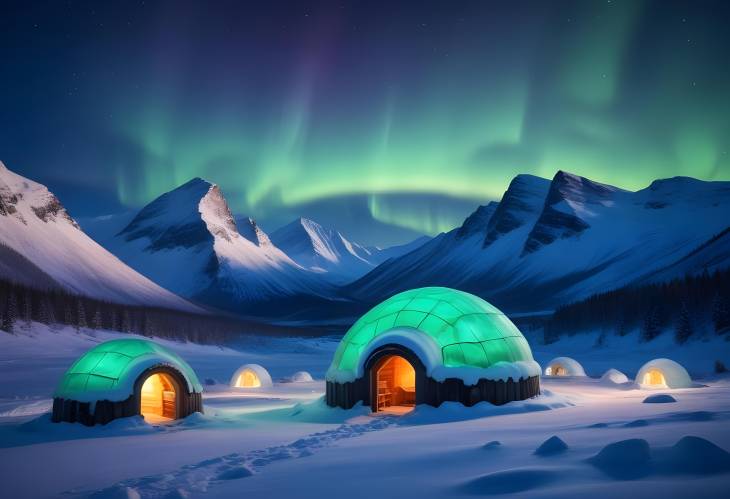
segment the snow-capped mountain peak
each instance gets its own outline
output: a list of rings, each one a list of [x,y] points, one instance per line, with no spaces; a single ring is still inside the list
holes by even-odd
[[[199,178],[195,178],[179,187],[161,195],[143,208],[127,227],[118,234],[116,240],[108,243],[123,260],[139,271],[184,296],[208,302],[214,305],[238,310],[242,303],[250,303],[273,296],[286,296],[302,293],[318,294],[322,288],[315,280],[313,274],[299,265],[271,243],[266,235],[251,218],[240,221],[244,234],[240,233],[226,199],[218,186]]]
[[[533,223],[544,204],[544,200],[550,186],[550,182],[543,178],[531,175],[523,174],[516,176],[510,183],[488,224],[483,246],[488,246],[501,237],[511,232],[526,224]]]
[[[456,235],[459,239],[471,237],[477,234],[484,238],[487,231],[489,222],[499,205],[499,203],[492,201],[485,205],[480,206],[470,215],[465,220],[461,227],[458,228]]]
[[[56,222],[67,223],[76,229],[80,229],[75,220],[70,216],[57,198],[43,185],[32,181],[12,172],[0,160],[0,215],[10,215],[27,224],[26,218],[31,214],[22,212],[21,205],[29,208],[31,213],[44,222]]]
[[[335,282],[347,280],[364,273],[375,266],[368,259],[371,255],[369,250],[359,244],[351,242],[336,230],[324,227],[316,222],[307,218],[301,217],[272,233],[271,238],[272,243],[305,268],[318,272],[327,273],[330,280]]]
[[[590,219],[596,216],[596,208],[611,206],[614,202],[614,196],[622,190],[615,187],[600,183],[563,171],[557,171],[550,185],[542,212],[526,241],[523,250],[523,255],[537,251],[542,246],[550,244],[557,239],[572,237],[578,235],[590,227]]]
[[[196,307],[131,269],[85,234],[67,212],[58,199],[44,186],[12,172],[0,162],[0,244],[21,255],[23,259],[36,273],[41,272],[48,276],[47,281],[73,293],[118,303],[169,307],[192,311],[201,311]],[[23,273],[16,270],[16,276]]]
[[[269,246],[272,244],[268,235],[261,229],[253,218],[249,217],[237,218],[237,224],[239,232],[243,237],[260,247]]]

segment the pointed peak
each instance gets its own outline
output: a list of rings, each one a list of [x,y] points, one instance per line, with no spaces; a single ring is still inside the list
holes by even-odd
[[[245,216],[243,217],[239,217],[236,224],[240,235],[246,239],[260,247],[271,244],[268,234],[257,224],[256,220],[249,216]]]
[[[204,187],[208,188],[212,187],[216,187],[216,184],[215,184],[200,177],[194,177],[180,186],[173,190],[194,188],[197,187]]]
[[[465,219],[461,227],[459,227],[456,233],[456,238],[464,238],[472,236],[476,234],[485,234],[486,232],[489,221],[495,212],[499,204],[495,201],[491,201],[485,205],[481,205],[471,214]]]

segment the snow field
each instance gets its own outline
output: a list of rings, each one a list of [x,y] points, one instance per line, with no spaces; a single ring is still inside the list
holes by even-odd
[[[23,335],[0,335],[0,375],[8,381],[0,385],[0,476],[9,497],[198,497],[320,497],[346,493],[350,498],[412,494],[420,498],[492,496],[531,497],[641,497],[668,496],[724,497],[728,478],[730,378],[702,375],[706,358],[719,347],[711,343],[690,344],[682,362],[704,387],[648,392],[626,384],[605,383],[596,378],[544,379],[542,397],[497,407],[484,403],[471,408],[448,402],[439,408],[421,406],[405,417],[371,416],[368,407],[357,406],[350,411],[328,408],[321,399],[324,373],[338,342],[332,339],[246,338],[231,349],[161,341],[188,361],[202,379],[210,378],[218,382],[205,388],[205,412],[168,425],[152,426],[134,417],[91,428],[69,423],[52,424],[45,412],[57,380],[70,363],[91,345],[120,335],[100,331],[95,338],[68,328],[53,332],[37,324]],[[645,344],[630,351],[622,341],[590,354],[579,337],[573,341],[534,347],[538,360],[567,354],[582,362],[589,375],[600,376],[612,356],[616,367],[632,377],[645,360],[663,355],[661,342],[652,353]],[[254,393],[231,390],[227,382],[234,370],[247,362],[265,365],[275,380],[274,387]],[[308,370],[316,381],[300,383],[276,383],[298,370]],[[675,403],[642,403],[648,395],[671,394]],[[692,351],[705,345],[705,359]],[[37,469],[44,469],[44,480],[37,480]]]

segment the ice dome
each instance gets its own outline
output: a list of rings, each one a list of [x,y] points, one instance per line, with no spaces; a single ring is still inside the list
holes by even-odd
[[[269,388],[273,385],[272,379],[268,371],[262,366],[258,364],[245,364],[235,371],[230,382],[231,387],[240,388]]]
[[[635,383],[644,388],[688,388],[692,386],[692,380],[685,368],[678,363],[672,360],[664,358],[658,358],[650,361],[643,365],[636,375]]]
[[[558,377],[565,376],[587,376],[581,364],[577,361],[569,357],[558,357],[551,360],[545,370],[545,376],[554,376]]]
[[[340,342],[326,376],[329,388],[367,378],[367,372],[375,366],[369,364],[379,352],[390,349],[393,356],[399,356],[423,369],[425,377],[440,384],[450,379],[459,381],[465,386],[473,386],[484,380],[516,383],[520,380],[539,377],[540,367],[534,360],[528,343],[517,327],[498,309],[479,297],[462,291],[441,287],[427,287],[402,292],[377,305],[359,319],[348,331]],[[473,393],[472,398],[490,399],[490,395]],[[539,391],[539,381],[532,389]],[[507,397],[515,401],[515,393]],[[327,400],[334,401],[334,395]]]
[[[313,378],[309,372],[305,371],[298,371],[291,375],[288,379],[289,382],[295,383],[312,382]]]
[[[80,421],[86,424],[105,423],[114,418],[140,414],[144,415],[147,407],[151,418],[158,416],[174,419],[186,416],[193,412],[202,411],[202,386],[192,368],[174,352],[159,344],[145,339],[130,338],[107,341],[96,346],[80,357],[64,374],[54,395],[53,421]]]

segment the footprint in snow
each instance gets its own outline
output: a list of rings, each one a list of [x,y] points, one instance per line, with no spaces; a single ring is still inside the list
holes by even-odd
[[[216,482],[246,478],[258,472],[264,467],[274,462],[311,456],[316,450],[327,447],[340,440],[356,437],[368,433],[384,429],[394,424],[394,418],[383,417],[364,424],[343,424],[333,429],[310,434],[291,443],[252,451],[242,454],[234,453],[201,461],[197,463],[183,466],[174,472],[122,481],[110,487],[89,493],[80,493],[71,491],[70,495],[85,497],[102,497],[122,491],[132,491],[147,499],[167,498],[181,490],[196,492],[206,492],[209,487]]]

